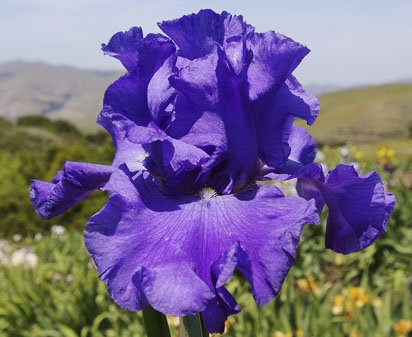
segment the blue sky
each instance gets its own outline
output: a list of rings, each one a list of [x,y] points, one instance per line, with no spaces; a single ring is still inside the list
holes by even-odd
[[[84,68],[105,69],[119,69],[116,61],[100,53],[100,43],[107,41],[113,33],[137,25],[142,26],[145,32],[158,32],[156,22],[166,19],[170,19],[208,7],[217,11],[226,10],[234,14],[240,14],[259,31],[273,30],[289,36],[306,45],[312,50],[295,73],[304,84],[318,83],[323,84],[351,85],[388,82],[412,77],[412,1],[408,0],[385,1],[381,0],[312,1],[241,0],[101,0],[0,0],[0,62],[16,59],[45,61],[56,64],[68,64]]]

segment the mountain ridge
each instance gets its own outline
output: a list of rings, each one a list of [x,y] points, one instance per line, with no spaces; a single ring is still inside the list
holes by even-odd
[[[69,66],[59,66],[38,62],[13,61],[0,64],[0,116],[13,121],[25,115],[40,115],[55,119],[61,119],[68,120],[84,130],[91,131],[96,129],[95,120],[101,108],[101,104],[104,92],[108,85],[120,76],[119,72],[91,70],[85,70]]]

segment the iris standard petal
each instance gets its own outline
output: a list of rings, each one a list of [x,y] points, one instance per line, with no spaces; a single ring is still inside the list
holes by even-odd
[[[134,143],[138,146],[142,145],[148,152],[151,168],[166,179],[166,186],[168,190],[173,188],[181,190],[181,186],[176,186],[181,183],[180,176],[186,172],[195,170],[207,162],[211,157],[201,149],[178,139],[175,139],[169,136],[151,121],[147,127],[141,127],[134,124],[130,125],[127,131],[126,139]],[[193,183],[195,176],[191,182]],[[175,190],[173,194],[177,192]]]
[[[161,30],[171,38],[179,48],[179,55],[191,60],[202,57],[210,53],[215,43],[220,45],[224,45],[228,39],[234,36],[243,36],[253,31],[253,27],[245,23],[242,16],[233,16],[225,12],[218,14],[209,9],[204,9],[195,14],[187,15],[175,20],[168,21],[164,21],[158,24]]]
[[[148,107],[153,119],[153,121],[163,129],[167,128],[169,125],[171,117],[171,113],[166,108],[173,100],[176,93],[174,88],[170,84],[169,79],[175,72],[176,55],[173,54],[165,60],[163,64],[155,73],[150,80],[147,90]]]
[[[102,49],[105,54],[116,58],[121,61],[124,67],[129,71],[133,70],[138,62],[138,57],[140,44],[143,37],[143,33],[141,27],[133,27],[125,32],[119,32],[113,35],[108,44],[102,44]]]
[[[257,158],[256,133],[252,114],[247,103],[247,96],[245,84],[241,73],[237,74],[230,68],[225,55],[221,48],[216,46],[212,52],[204,57],[190,62],[186,68],[180,70],[179,74],[170,78],[171,84],[186,98],[177,100],[175,118],[167,132],[171,135],[179,135],[192,143],[199,136],[205,142],[205,128],[210,128],[211,132],[206,134],[209,139],[209,144],[204,144],[205,150],[213,149],[212,155],[213,161],[208,164],[201,173],[207,178],[211,176],[207,183],[222,193],[229,193],[243,185],[256,174]],[[219,172],[214,175],[210,171],[219,164]],[[190,117],[186,116],[192,112],[194,112]],[[221,131],[221,135],[215,135]],[[196,124],[197,128],[192,128]]]
[[[135,181],[125,172],[115,171],[105,188],[110,194],[109,202],[104,209],[90,220],[85,233],[86,245],[111,293],[118,304],[127,303],[130,293],[122,294],[114,290],[135,287],[139,296],[162,309],[164,313],[186,315],[205,310],[209,302],[215,297],[223,301],[218,291],[237,267],[250,280],[256,301],[262,305],[271,300],[277,293],[291,265],[302,227],[306,223],[318,222],[318,216],[313,202],[308,202],[301,198],[286,198],[275,186],[262,186],[255,190],[234,195],[218,196],[205,192],[199,196],[172,198],[163,195],[149,179],[139,176]],[[176,289],[182,289],[180,300],[168,305],[164,299],[163,286],[156,290],[165,279],[161,283],[144,281],[137,287],[133,282],[138,279],[134,274],[144,268],[143,277],[157,270],[172,270],[177,263],[182,270],[190,274],[187,278],[170,275]],[[236,263],[230,258],[224,258],[229,255],[236,258]],[[187,298],[185,291],[194,290]],[[146,302],[142,301],[134,310]],[[117,272],[117,268],[122,268],[122,272]],[[289,212],[292,207],[296,212]]]
[[[209,53],[213,47],[213,41],[221,44],[223,43],[224,33],[224,28],[223,23],[226,13],[222,14],[218,14],[211,10],[205,9],[196,14],[186,15],[178,19],[168,21],[164,21],[158,24],[161,30],[173,40],[179,48],[179,54],[184,57],[192,60],[196,58],[201,57]]]
[[[140,41],[137,53],[137,64],[133,70],[116,81],[108,87],[105,94],[103,103],[105,111],[111,110],[113,113],[122,114],[127,118],[139,125],[146,126],[149,121],[153,119],[149,107],[149,102],[154,113],[158,114],[158,108],[164,105],[170,98],[173,93],[167,90],[168,82],[167,77],[163,79],[164,83],[157,77],[153,78],[156,73],[160,68],[163,73],[168,74],[173,64],[175,49],[173,42],[167,38],[159,34],[150,34]],[[159,97],[153,98],[153,89],[161,87],[163,91],[159,93]],[[152,94],[148,100],[148,91]],[[149,83],[153,80],[152,84],[148,89]]]
[[[135,172],[144,169],[144,161],[148,154],[142,144],[138,144],[128,139],[128,131],[130,126],[134,126],[135,125],[121,114],[114,114],[110,108],[107,112],[104,108],[99,115],[98,119],[98,123],[110,132],[115,149],[115,156],[112,165],[116,167],[126,164],[129,170]]]
[[[66,162],[63,171],[58,173],[51,183],[41,181],[37,180],[33,180],[30,187],[30,199],[36,211],[41,218],[45,219],[49,219],[58,215],[64,212],[83,199],[94,190],[103,186],[108,180],[114,169],[112,166],[75,162]]]
[[[291,149],[291,152],[288,159],[292,160],[305,166],[313,162],[316,156],[317,144],[308,132],[304,129],[298,126],[293,126],[290,134],[289,141],[289,145]]]
[[[282,95],[278,95],[278,99],[283,99],[288,103],[285,103],[284,108],[287,109],[290,114],[298,118],[302,119],[306,121],[308,125],[312,125],[315,121],[318,116],[320,108],[320,104],[318,98],[312,93],[303,89],[302,85],[299,82],[293,75],[289,75],[285,83],[283,88],[288,90],[283,90]]]
[[[284,166],[290,154],[291,148],[290,142],[293,123],[296,117],[304,120],[309,124],[314,122],[319,112],[319,102],[313,94],[304,91],[299,83],[294,77],[290,76],[281,87],[276,94],[269,99],[260,99],[253,103],[253,109],[257,134],[259,156],[265,164],[273,168],[280,168]]]
[[[247,40],[247,47],[253,51],[253,58],[247,73],[249,85],[249,96],[252,101],[262,98],[269,93],[274,94],[284,83],[288,77],[309,52],[309,49],[287,37],[272,31],[264,33],[255,33],[250,35]]]
[[[136,59],[137,65],[131,71],[109,86],[105,94],[103,108],[98,118],[98,123],[104,127],[111,135],[116,149],[116,154],[113,165],[118,166],[125,162],[131,170],[138,170],[142,165],[142,156],[146,156],[146,152],[143,148],[142,144],[155,141],[158,127],[156,123],[163,123],[165,107],[173,97],[174,89],[170,87],[168,77],[173,71],[175,60],[175,48],[173,43],[165,37],[154,34],[150,34],[141,40],[136,48]],[[140,133],[140,142],[130,141],[128,135],[133,131],[135,135]]]

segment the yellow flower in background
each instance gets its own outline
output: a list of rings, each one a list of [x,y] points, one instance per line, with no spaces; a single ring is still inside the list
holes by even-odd
[[[279,331],[275,331],[273,335],[273,337],[293,337],[291,332],[283,333],[285,332]]]
[[[380,164],[384,166],[387,165],[394,165],[395,163],[395,153],[394,149],[388,149],[384,147],[382,147],[377,151],[376,156],[377,160]]]
[[[296,332],[296,337],[302,337],[304,336],[304,332],[303,329],[299,328],[298,328]]]
[[[305,278],[300,278],[296,281],[298,289],[303,292],[308,293],[306,294],[310,293],[310,288],[308,280]]]
[[[312,292],[316,295],[317,295],[319,291],[319,287],[317,283],[313,277],[311,276],[309,276],[305,278],[299,278],[296,282],[297,288],[302,292],[306,292],[304,293],[308,294]]]
[[[342,254],[336,253],[335,255],[334,262],[336,265],[340,265],[343,264],[344,260],[344,255]]]
[[[338,295],[334,297],[334,299],[332,309],[332,314],[334,315],[338,315],[342,314],[344,308],[345,300],[344,296],[342,295]]]
[[[388,149],[387,151],[387,155],[389,158],[393,158],[395,157],[395,153],[394,149]]]
[[[307,278],[311,289],[314,294],[317,295],[318,295],[319,291],[319,287],[317,283],[313,277],[312,276],[308,276],[308,278]]]
[[[352,316],[353,310],[353,306],[352,302],[348,302],[345,307],[344,316],[345,320],[349,320]]]
[[[335,296],[333,302],[332,310],[332,314],[336,316],[343,315],[346,320],[349,320],[352,316],[353,310],[356,306],[356,308],[360,308],[368,304],[370,300],[369,297],[361,287],[351,287],[347,289],[344,289],[343,294]]]
[[[400,320],[399,322],[394,325],[394,329],[398,337],[406,337],[408,333],[412,331],[412,320]]]
[[[357,330],[351,330],[349,336],[350,337],[360,337],[359,332],[358,334]]]
[[[382,302],[381,298],[377,297],[373,300],[372,304],[375,309],[379,309],[383,306],[383,302]]]
[[[356,160],[358,161],[362,159],[363,159],[364,155],[362,151],[358,150],[354,153],[356,154],[354,155]]]
[[[376,154],[377,158],[384,158],[386,155],[386,151],[387,151],[385,147],[383,147],[379,149]]]
[[[351,301],[356,307],[360,308],[369,303],[369,296],[365,293],[363,289],[359,287],[352,287],[350,288],[349,289],[349,297]]]

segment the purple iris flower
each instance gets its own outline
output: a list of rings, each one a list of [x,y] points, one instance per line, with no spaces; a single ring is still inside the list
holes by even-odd
[[[349,253],[366,247],[385,232],[387,221],[395,203],[394,197],[384,191],[381,180],[375,172],[361,178],[351,166],[340,165],[325,177],[319,164],[313,163],[317,145],[305,130],[292,126],[295,119],[300,118],[312,125],[320,111],[317,98],[303,89],[292,73],[309,50],[291,39],[274,32],[258,33],[239,16],[203,10],[198,13],[158,24],[166,36],[152,33],[144,37],[140,27],[117,33],[102,47],[105,53],[120,60],[128,72],[107,88],[98,121],[111,135],[117,151],[112,166],[67,162],[51,183],[32,181],[30,196],[37,213],[45,220],[60,214],[95,190],[100,189],[109,193],[108,203],[89,220],[85,232],[85,243],[111,296],[120,306],[129,310],[141,310],[149,305],[162,313],[180,316],[201,312],[208,332],[222,332],[227,315],[239,312],[240,308],[225,286],[237,268],[250,284],[257,304],[264,305],[277,295],[292,264],[303,225],[320,222],[318,214],[325,204],[329,207],[326,246],[342,253]],[[298,197],[287,197],[268,180],[282,180],[298,178]]]

